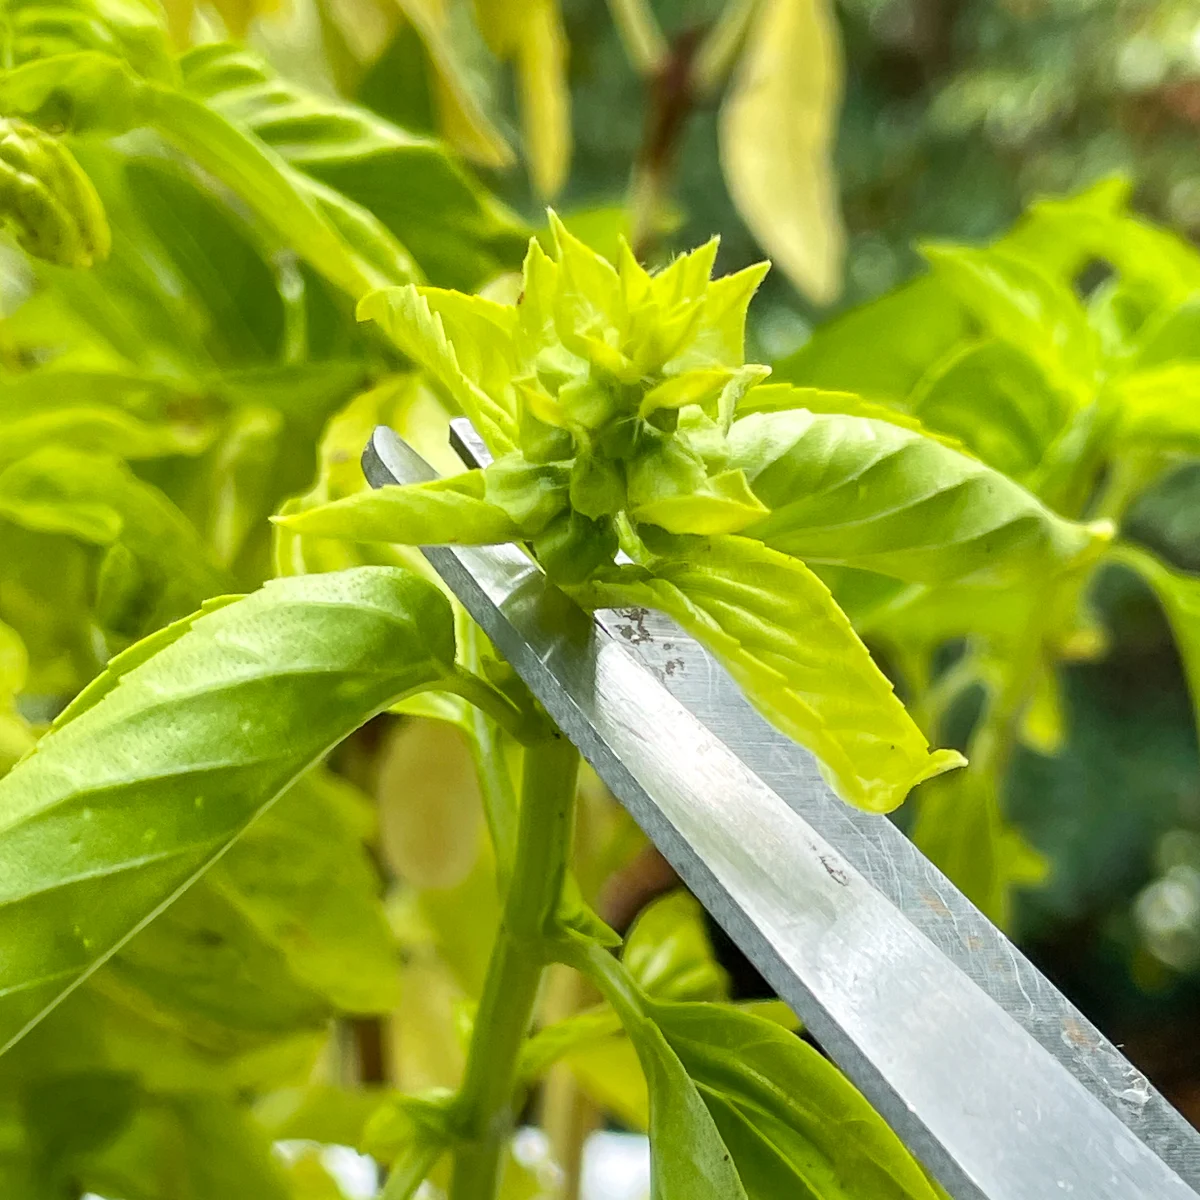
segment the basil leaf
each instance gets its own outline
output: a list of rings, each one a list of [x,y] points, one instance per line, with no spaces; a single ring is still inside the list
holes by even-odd
[[[1002,809],[1000,782],[993,772],[965,771],[956,776],[933,781],[919,793],[912,839],[990,920],[1002,929],[1011,928],[1014,887],[1033,887],[1045,881],[1049,864],[1025,839],[1020,830],[1008,821]]]
[[[996,340],[969,343],[937,364],[922,381],[910,399],[914,414],[924,423],[957,438],[975,455],[1001,472],[1019,478],[1034,470],[1071,413],[1062,396],[1049,386],[1036,363],[1012,344]]]
[[[712,1000],[725,998],[728,993],[728,980],[725,972],[716,960],[703,921],[703,911],[698,901],[685,890],[681,889],[653,901],[638,917],[625,940],[622,960],[642,990],[652,995],[679,1000]]]
[[[939,279],[964,307],[971,311],[988,332],[1025,352],[1042,366],[1053,386],[1070,398],[1086,398],[1094,382],[1098,363],[1098,342],[1085,311],[1067,282],[1042,271],[1033,261],[1000,248],[925,245],[922,249]]]
[[[851,310],[816,329],[811,339],[790,356],[775,364],[774,379],[814,388],[857,393],[869,399],[903,400],[922,378],[929,367],[969,335],[969,314],[940,280],[928,276],[913,281],[872,302]]]
[[[485,498],[487,484],[482,469],[438,480],[406,485],[388,485],[305,510],[286,513],[273,518],[274,522],[293,532],[357,542],[383,542],[409,545],[454,544],[490,544],[518,540],[522,535],[521,528],[505,509]]]
[[[731,466],[744,469],[756,496],[773,511],[745,532],[777,549],[807,560],[864,568],[915,582],[933,582],[961,578],[994,582],[1020,570],[1051,569],[1071,562],[1108,537],[1107,527],[1078,525],[1058,517],[1017,484],[988,466],[916,433],[877,420],[793,411],[752,415],[735,423],[730,432]]]
[[[455,345],[451,343],[442,319],[431,306],[429,296],[411,285],[371,293],[360,302],[357,311],[360,320],[375,319],[403,353],[424,368],[445,391],[461,412],[468,416],[496,456],[516,448],[516,420],[514,408],[506,406],[504,398],[488,394],[476,379],[468,377],[460,363]],[[496,353],[503,354],[502,330],[494,323],[487,337],[496,344]],[[479,369],[488,360],[480,347],[470,351],[472,365]],[[471,324],[478,331],[477,321]]]
[[[388,568],[362,568],[341,573],[276,580],[247,598],[202,615],[159,653],[125,671],[106,695],[58,725],[0,784],[0,1040],[10,1045],[212,864],[253,818],[328,750],[367,718],[409,693],[435,685],[453,671],[454,637],[449,606],[437,588],[407,573]]]
[[[1195,454],[1200,452],[1200,361],[1179,361],[1135,371],[1110,383],[1110,392],[1120,407],[1116,428],[1112,436],[1115,445],[1122,448],[1132,446]]]
[[[618,570],[578,592],[591,607],[645,606],[666,612],[715,653],[762,715],[816,754],[828,779],[845,801],[874,812],[894,809],[917,782],[962,764],[961,754],[945,750],[930,752],[928,744],[821,581],[800,562],[744,537],[722,537],[682,542],[676,556],[656,559],[651,579],[637,569]]]
[[[16,698],[24,687],[27,678],[28,660],[25,647],[20,637],[7,625],[0,621],[0,777],[6,772],[32,747],[34,740],[32,733],[16,708]]]
[[[622,1015],[624,1026],[635,1049],[645,1077],[649,1098],[649,1132],[651,1147],[651,1200],[750,1200],[711,1114],[680,1060],[655,1022],[644,1017],[636,1019]]]
[[[528,232],[517,216],[484,190],[440,141],[410,133],[366,108],[304,89],[276,75],[262,57],[241,46],[216,44],[197,47],[179,59],[185,88],[234,125],[249,132],[272,156],[284,160],[301,177],[317,181],[364,216],[399,250],[414,257],[422,271],[441,284],[470,291],[519,260]]]
[[[647,1008],[698,1089],[730,1151],[750,1200],[776,1200],[782,1196],[823,1200],[936,1200],[937,1193],[895,1134],[839,1070],[813,1048],[775,1023],[730,1006],[649,1001]]]
[[[1200,576],[1189,575],[1172,569],[1148,551],[1129,544],[1114,546],[1113,557],[1136,572],[1155,592],[1168,620],[1183,664],[1198,730],[1200,732]]]

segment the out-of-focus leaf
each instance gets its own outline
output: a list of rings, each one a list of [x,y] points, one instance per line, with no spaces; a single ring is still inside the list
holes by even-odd
[[[912,838],[925,854],[1001,929],[1011,928],[1014,888],[1035,886],[1045,880],[1049,864],[1004,817],[997,782],[993,776],[969,770],[927,784],[919,794]]]
[[[155,639],[158,655],[136,647],[114,663],[40,743],[37,751],[1,780],[4,918],[0,925],[0,1029],[6,1045],[16,1039],[205,870],[251,820],[330,747],[374,713],[408,693],[436,684],[451,672],[455,648],[448,604],[433,586],[401,571],[365,567],[355,571],[274,581],[255,595],[210,611]]]
[[[42,535],[5,521],[0,521],[0,618],[18,633],[28,654],[27,690],[35,695],[70,696],[97,672],[100,666],[88,626],[94,598],[95,556],[93,549],[70,537]]]
[[[32,403],[18,399],[19,394],[33,390],[23,386],[25,379],[14,381],[15,395],[0,397],[0,420],[3,424],[3,440],[0,444],[0,466],[8,464],[46,446],[67,447],[90,453],[116,456],[129,460],[170,456],[178,454],[193,455],[202,451],[211,439],[212,430],[196,423],[150,422],[117,408],[79,402],[70,396],[71,378],[49,378],[45,383],[62,390],[58,402]]]
[[[1113,434],[1115,448],[1122,449],[1133,445],[1167,451],[1182,451],[1193,454],[1200,452],[1200,361],[1177,361],[1132,372],[1113,381],[1108,387],[1120,408]]]
[[[962,764],[961,754],[931,749],[825,587],[802,563],[743,537],[690,540],[679,548],[677,557],[656,560],[654,578],[617,573],[607,582],[590,584],[585,599],[594,607],[641,605],[667,612],[720,658],[751,700],[768,719],[814,752],[838,793],[851,804],[873,811],[888,811],[898,805],[914,784]]]
[[[199,539],[193,526],[160,491],[136,478],[119,459],[46,446],[0,471],[0,518],[38,532],[67,535],[99,546],[123,545],[136,560],[152,590],[146,599],[151,612],[171,620],[225,586],[226,580]]]
[[[855,393],[871,399],[903,401],[916,386],[931,365],[955,348],[970,332],[968,313],[939,279],[925,275],[876,300],[852,310],[817,328],[808,342],[790,356],[775,364],[772,378],[804,386]],[[871,347],[870,353],[863,353],[863,346]]]
[[[242,549],[253,525],[260,519],[267,502],[271,480],[270,469],[279,450],[279,436],[283,427],[283,420],[278,410],[261,406],[249,406],[234,415],[217,448],[213,466],[210,511],[209,540],[218,561],[227,568],[231,566]]]
[[[639,916],[626,939],[622,959],[641,988],[649,994],[671,1000],[714,1000],[724,998],[729,990],[726,974],[716,960],[706,932],[699,902],[685,890],[678,890],[653,902]]]
[[[1138,573],[1155,592],[1170,624],[1187,679],[1198,729],[1200,731],[1200,577],[1173,570],[1152,554],[1136,546],[1124,544],[1114,548],[1114,557]]]
[[[493,199],[459,165],[439,142],[409,133],[362,108],[309,93],[275,76],[261,59],[246,50],[228,46],[206,46],[193,51],[180,61],[187,87],[299,170],[373,215],[416,258],[421,268],[438,283],[468,290],[515,263],[524,248],[525,232],[518,219]]]
[[[168,1195],[174,1200],[219,1200],[241,1195],[254,1196],[256,1200],[292,1200],[282,1168],[273,1160],[268,1141],[229,1099],[209,1094],[184,1092],[147,1098],[123,1135],[89,1166],[89,1186],[104,1194],[146,1200]]]
[[[319,770],[309,772],[240,837],[204,878],[203,884],[220,892],[264,939],[281,950],[293,975],[341,1010],[353,1013],[383,1012],[394,1005],[397,995],[397,954],[382,906],[381,883],[363,845],[374,823],[364,796],[339,777]]]
[[[571,154],[570,94],[566,76],[568,45],[557,0],[541,0],[530,6],[528,24],[519,46],[518,63],[525,134],[525,148],[530,161],[535,187],[543,197],[552,198],[560,191],[567,177]]]
[[[720,120],[721,164],[732,198],[754,236],[797,286],[819,304],[831,302],[840,292],[844,241],[831,156],[837,125],[842,86],[841,52],[835,19],[827,0],[763,0],[753,21],[731,90],[723,105]]]
[[[980,459],[1006,474],[1020,479],[1036,468],[1070,414],[1061,396],[1048,386],[1036,363],[1010,343],[992,340],[967,344],[960,352],[946,357],[929,371],[911,398],[914,413],[922,422],[956,437]]]
[[[651,1002],[649,1009],[709,1109],[751,1200],[772,1200],[789,1195],[834,1200],[935,1200],[938,1194],[901,1142],[841,1072],[817,1051],[776,1024],[730,1006]]]
[[[1098,343],[1085,311],[1068,284],[1042,271],[1034,262],[1001,249],[927,245],[922,249],[939,279],[991,334],[1012,344],[1038,362],[1053,386],[1077,402],[1090,399],[1098,363]]]
[[[34,738],[26,722],[17,710],[15,700],[26,683],[28,662],[24,644],[14,630],[0,621],[0,775],[6,772],[33,744]]]
[[[418,33],[435,73],[433,90],[439,113],[441,131],[454,146],[469,159],[491,168],[504,168],[513,162],[513,154],[507,142],[490,118],[486,90],[481,84],[480,71],[470,52],[472,42],[479,38],[479,32],[470,26],[466,6],[449,3],[445,0],[397,0],[399,7]]]
[[[731,465],[743,468],[756,495],[773,511],[746,533],[788,554],[816,562],[842,563],[922,583],[960,578],[997,579],[1027,568],[1053,569],[1065,566],[1111,535],[1107,529],[1064,521],[1010,479],[984,464],[911,431],[870,419],[793,411],[749,416],[735,423],[730,433]]]
[[[401,878],[419,888],[447,888],[462,882],[477,859],[483,808],[469,742],[459,728],[446,722],[412,717],[391,732],[379,758],[376,787],[380,811],[380,843],[389,863]]]

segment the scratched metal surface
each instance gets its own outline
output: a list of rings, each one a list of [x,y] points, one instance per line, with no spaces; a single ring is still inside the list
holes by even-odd
[[[685,879],[834,1057],[958,1200],[1027,1200],[1068,1195],[1098,1200],[1195,1196],[1171,1167],[1195,1180],[1197,1136],[1057,992],[885,820],[852,812],[828,791],[809,756],[765,726],[701,649],[656,616],[639,612],[604,614],[574,630],[539,572],[519,550],[500,548],[426,551],[440,573]],[[416,478],[429,469],[388,430],[379,430],[364,460],[373,483]]]

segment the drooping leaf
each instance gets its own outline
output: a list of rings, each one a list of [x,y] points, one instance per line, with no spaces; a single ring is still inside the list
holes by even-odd
[[[937,1193],[900,1141],[841,1072],[813,1048],[775,1023],[727,1005],[664,1003],[651,1001],[649,1010],[708,1106],[751,1200],[772,1200],[786,1196],[826,1200],[935,1200]]]
[[[651,1147],[651,1200],[748,1200],[747,1193],[707,1107],[672,1047],[654,1021],[645,1017],[637,1019],[623,1015],[623,1022],[644,1073],[649,1099],[649,1132]]]
[[[875,812],[895,808],[915,783],[962,764],[961,755],[945,749],[933,752],[821,581],[799,561],[743,537],[718,537],[682,543],[675,557],[656,560],[653,578],[618,572],[584,590],[585,602],[594,607],[640,605],[665,611],[717,655],[758,709],[774,724],[813,751],[838,793],[848,802]]]
[[[527,234],[516,217],[485,192],[437,141],[410,133],[358,106],[322,97],[278,78],[257,55],[238,47],[206,45],[184,56],[180,63],[187,87],[296,168],[372,215],[416,258],[422,270],[438,284],[470,289],[518,260]]]
[[[744,470],[755,494],[772,512],[745,532],[782,551],[815,562],[841,563],[919,582],[975,577],[984,581],[1032,567],[1051,570],[1068,564],[1111,535],[1106,528],[1079,525],[1059,518],[1013,481],[984,464],[911,431],[870,419],[793,411],[749,416],[735,423],[730,434],[731,464]]]
[[[828,303],[840,293],[844,240],[831,158],[842,90],[842,61],[836,22],[827,0],[763,0],[752,23],[740,63],[720,116],[720,149],[723,172],[737,209],[765,250],[796,285],[818,303]]]
[[[37,751],[0,782],[3,917],[0,921],[0,1036],[9,1045],[211,865],[247,824],[321,755],[365,719],[407,693],[435,684],[450,671],[455,649],[448,605],[433,586],[396,569],[364,568],[344,573],[276,580],[256,594],[203,615],[159,653],[124,673],[100,699],[42,739]]]
[[[511,165],[514,156],[506,140],[489,115],[489,98],[481,81],[472,44],[481,36],[470,24],[465,7],[450,5],[443,0],[398,0],[399,7],[419,36],[435,75],[432,89],[439,112],[440,130],[460,152],[470,159],[486,167],[503,168]]]

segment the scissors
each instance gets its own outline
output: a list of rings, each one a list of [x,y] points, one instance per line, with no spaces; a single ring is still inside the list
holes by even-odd
[[[604,610],[589,616],[567,604],[531,558],[514,545],[422,548],[431,566],[688,886],[820,1044],[955,1200],[1195,1200],[1200,1192],[1200,1135],[1078,1010],[885,817],[849,808],[824,783],[814,757],[759,717],[721,666],[696,642],[663,615],[643,609]],[[392,430],[380,425],[363,453],[363,468],[372,487],[428,480],[437,473]],[[467,420],[451,422],[451,443],[468,466],[487,466],[491,454]]]

